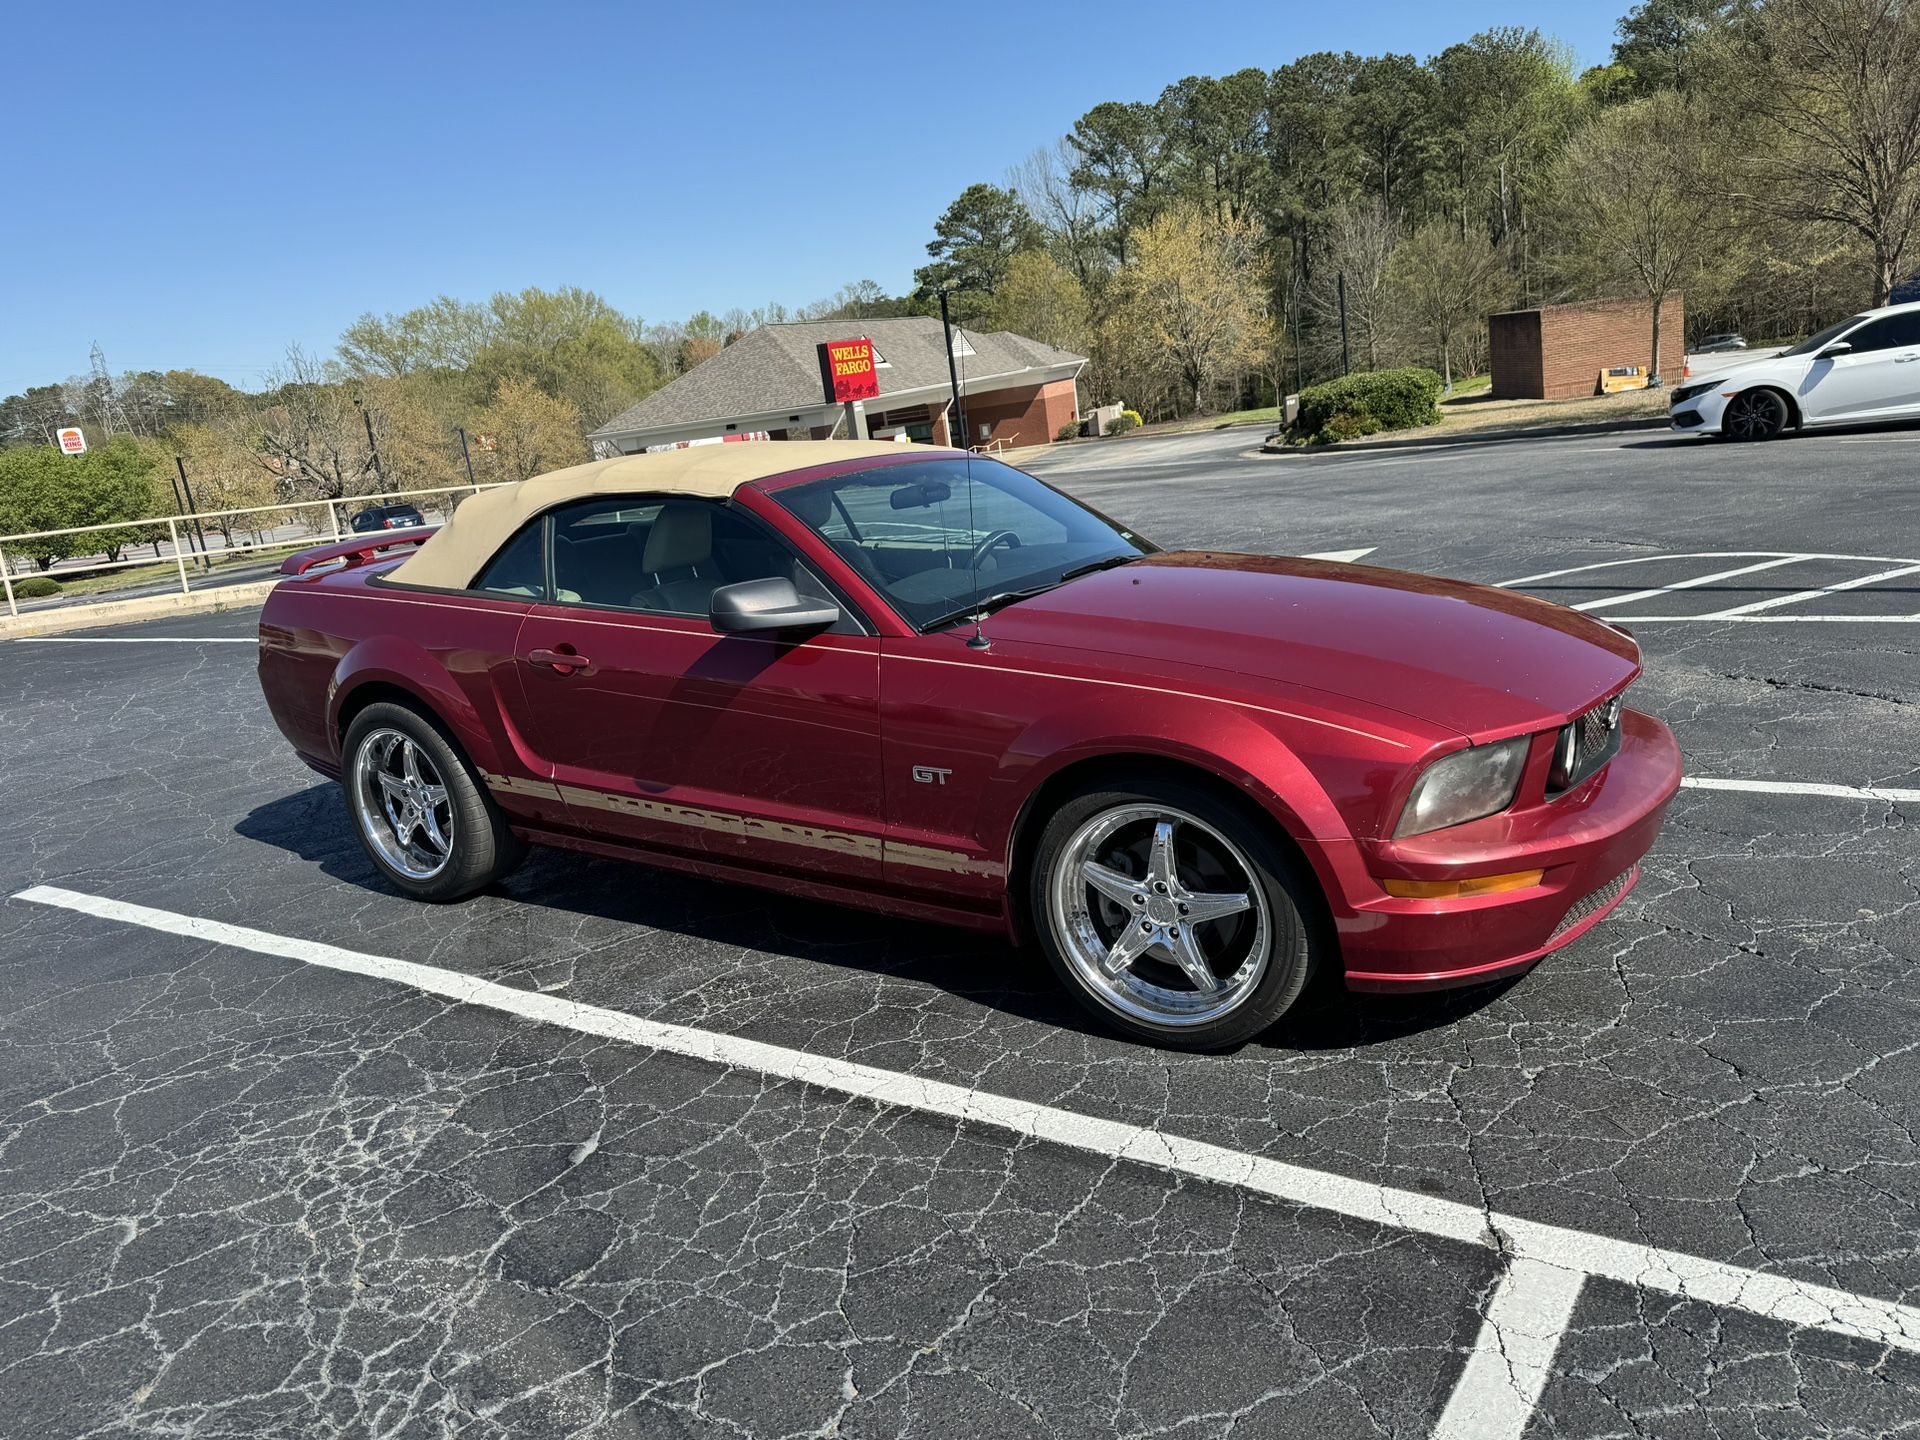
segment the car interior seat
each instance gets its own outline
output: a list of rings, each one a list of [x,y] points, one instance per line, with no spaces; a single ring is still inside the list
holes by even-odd
[[[705,614],[713,589],[724,582],[714,561],[712,515],[707,505],[671,501],[663,506],[648,532],[640,566],[644,580],[642,588],[631,596],[630,603],[633,607],[683,614]]]

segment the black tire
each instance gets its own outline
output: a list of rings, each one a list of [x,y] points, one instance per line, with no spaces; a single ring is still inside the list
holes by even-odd
[[[374,865],[395,888],[413,898],[438,904],[466,898],[509,874],[525,857],[526,845],[514,835],[474,769],[436,719],[407,705],[384,701],[371,704],[355,716],[345,735],[341,784],[356,834]],[[428,806],[407,798],[375,802],[375,794],[393,799],[386,780],[396,781],[398,791],[414,788],[407,777],[416,773],[424,779],[416,791],[421,800],[430,799],[436,787],[445,794]],[[396,820],[395,807],[414,824],[404,827]],[[427,835],[429,831],[445,841],[444,849]],[[410,742],[413,765],[405,764]]]
[[[1318,883],[1264,818],[1200,786],[1151,778],[1130,785],[1093,787],[1068,798],[1045,824],[1027,880],[1032,926],[1054,971],[1069,993],[1106,1028],[1163,1048],[1213,1052],[1236,1047],[1271,1027],[1296,1001],[1313,975],[1321,948],[1309,917],[1320,912]],[[1174,893],[1156,892],[1158,813],[1168,817]],[[1246,910],[1194,923],[1180,896],[1200,906],[1247,898]],[[1228,999],[1215,999],[1190,978],[1196,950]],[[1137,917],[1143,947],[1120,970],[1102,973],[1115,960]],[[1105,874],[1076,899],[1089,861]],[[1124,902],[1109,889],[1118,878],[1135,887]],[[1244,893],[1233,890],[1242,871],[1250,881]],[[1228,1004],[1216,1015],[1208,1007]]]
[[[1754,441],[1774,439],[1784,432],[1791,420],[1791,411],[1785,397],[1775,390],[1762,387],[1741,391],[1729,400],[1722,415],[1721,433],[1730,439],[1738,441]]]

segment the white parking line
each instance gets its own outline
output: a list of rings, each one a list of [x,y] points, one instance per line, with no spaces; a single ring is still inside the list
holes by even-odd
[[[1487,1428],[1456,1434],[1519,1434],[1537,1400],[1536,1374],[1549,1360],[1581,1284],[1597,1277],[1920,1353],[1920,1308],[1766,1272],[1539,1222],[1238,1151],[1135,1125],[767,1043],[676,1025],[493,982],[466,974],[49,886],[34,886],[12,898],[374,979],[543,1024],[809,1085],[865,1100],[977,1124],[1202,1181],[1226,1184],[1291,1203],[1448,1241],[1502,1250],[1512,1268],[1492,1299],[1461,1384],[1472,1384],[1460,1407]],[[1515,1379],[1501,1392],[1486,1376],[1494,1348],[1505,1343]]]
[[[1736,568],[1715,572],[1662,587],[1642,590],[1581,603],[1571,607],[1577,610],[1585,611],[1608,606],[1632,603],[1683,590],[1700,587],[1725,579],[1800,562],[1801,556],[1786,556]]]
[[[1516,1258],[1497,1286],[1467,1364],[1433,1432],[1433,1440],[1520,1440],[1552,1372],[1553,1357],[1585,1283],[1583,1274],[1534,1259]]]
[[[1754,559],[1831,560],[1893,565],[1920,565],[1920,558],[1821,552],[1717,552],[1654,553],[1580,565],[1530,575],[1496,583],[1498,588],[1508,588],[1571,575],[1628,566],[1696,559]]]
[[[58,643],[107,644],[130,643],[181,643],[185,644],[230,643],[258,645],[257,636],[228,637],[124,636],[102,637],[40,636],[16,637],[13,643]]]
[[[1720,611],[1686,615],[1613,615],[1608,618],[1622,624],[1683,623],[1783,623],[1920,624],[1920,613],[1887,615],[1783,615],[1771,613],[1777,608],[1859,588],[1920,571],[1920,560],[1903,557],[1872,556],[1816,552],[1694,552],[1635,556],[1544,572],[1497,583],[1497,588],[1510,588],[1627,566],[1700,559],[1757,559],[1760,563],[1680,581],[1669,585],[1586,602],[1571,607],[1583,611],[1640,601],[1777,566],[1815,560],[1854,562],[1892,567],[1829,586],[1797,592]],[[1586,588],[1606,588],[1600,581]]]
[[[1862,587],[1879,582],[1920,572],[1920,564],[1913,564],[1882,571],[1832,585],[1759,601],[1699,616],[1705,621],[1735,618]]]
[[[1365,547],[1349,550],[1307,553],[1298,558],[1343,563],[1354,563],[1375,551],[1379,547]]]
[[[1900,803],[1920,803],[1920,789],[1876,787],[1854,787],[1828,783],[1707,778],[1689,776],[1682,779],[1682,787],[1706,790],[1816,796]]]

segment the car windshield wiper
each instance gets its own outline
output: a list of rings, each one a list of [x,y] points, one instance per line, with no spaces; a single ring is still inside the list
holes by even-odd
[[[963,608],[941,616],[920,626],[922,634],[981,615],[985,615],[1012,603],[1046,593],[1075,578],[1130,562],[1141,557],[1137,553],[1107,557],[1067,570],[1056,580],[1023,589],[999,592],[974,602]]]
[[[1072,568],[1063,573],[1060,578],[1060,584],[1082,576],[1126,564],[1142,558],[1137,552],[1106,557]]]
[[[969,603],[966,607],[938,617],[919,626],[923,634],[981,615],[985,615],[1012,603],[1044,593],[1056,587],[1054,582],[1046,585],[1013,591],[1000,592]]]

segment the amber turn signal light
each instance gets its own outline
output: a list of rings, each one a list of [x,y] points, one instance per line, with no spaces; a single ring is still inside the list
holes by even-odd
[[[1435,881],[1388,879],[1383,882],[1387,894],[1396,898],[1419,899],[1444,899],[1465,898],[1521,890],[1540,885],[1545,871],[1536,869],[1527,871],[1457,880]]]

